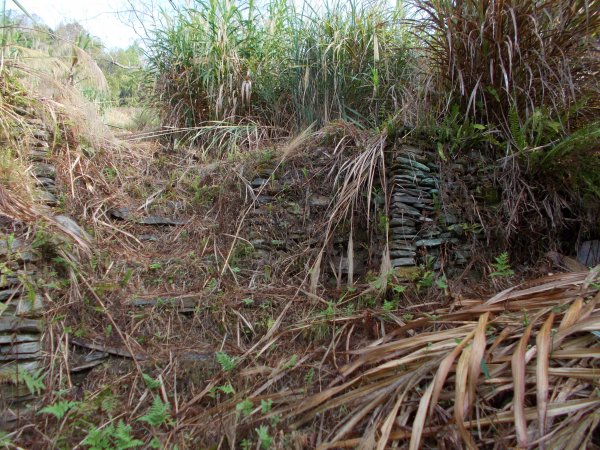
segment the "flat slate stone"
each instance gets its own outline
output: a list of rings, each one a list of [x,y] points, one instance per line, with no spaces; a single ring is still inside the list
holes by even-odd
[[[589,267],[593,267],[600,264],[600,240],[592,240],[588,241],[584,241],[578,250],[577,257],[578,262],[584,265]]]
[[[9,334],[7,335],[0,335],[0,345],[3,345],[15,343],[36,342],[40,341],[42,335],[38,334]]]
[[[159,239],[156,235],[148,234],[143,234],[138,236],[138,239],[141,241],[151,242],[155,242],[159,240]]]
[[[438,183],[438,182],[436,179],[432,178],[425,178],[421,180],[420,179],[419,183],[424,186],[426,186],[437,187]]]
[[[138,220],[138,223],[145,225],[156,225],[175,226],[187,224],[187,220],[175,219],[166,217],[158,216],[148,216]]]
[[[46,205],[51,206],[55,206],[58,204],[58,200],[56,196],[48,191],[44,190],[43,190],[38,193],[38,197],[41,202]]]
[[[41,345],[40,341],[32,341],[34,342],[13,343],[2,345],[0,345],[0,355],[25,354],[35,354],[41,351]]]
[[[414,168],[420,170],[424,172],[429,172],[432,170],[426,165],[418,162],[412,159],[403,157],[399,157],[395,159],[397,160],[396,161],[401,164],[406,165],[411,168]]]
[[[421,197],[417,197],[403,194],[396,194],[391,198],[395,202],[400,202],[408,204],[429,204],[434,202],[430,199],[425,198]]]
[[[51,178],[41,177],[37,177],[36,180],[36,184],[41,187],[47,190],[52,190],[52,191],[56,189],[55,180]]]
[[[318,195],[311,195],[308,200],[308,202],[310,206],[321,207],[328,207],[331,202],[331,198],[326,196]]]
[[[396,258],[391,260],[391,263],[392,267],[411,266],[412,266],[416,265],[416,261],[415,258],[408,257],[406,258]]]
[[[390,257],[393,258],[397,258],[412,257],[416,256],[416,252],[411,250],[392,250],[390,253]]]
[[[432,247],[439,246],[445,243],[446,241],[442,239],[424,239],[416,242],[415,245],[418,247]]]
[[[401,227],[396,227],[391,229],[391,233],[393,236],[398,235],[414,235],[417,231],[416,229],[412,227],[408,227],[400,226]]]
[[[269,180],[265,178],[257,177],[251,181],[251,187],[257,189],[255,188],[259,188],[266,184],[268,184]]]
[[[389,223],[391,227],[400,226],[412,226],[416,225],[416,221],[410,218],[406,217],[393,217],[390,221]]]
[[[117,218],[125,220],[130,220],[133,215],[130,209],[126,207],[120,207],[118,208],[113,208],[108,211],[108,212],[113,218]]]
[[[53,165],[46,163],[38,162],[33,165],[33,173],[38,177],[49,178],[54,179],[56,176],[56,169]]]
[[[423,214],[421,214],[420,210],[419,210],[413,207],[400,202],[393,202],[391,210],[397,214],[404,214],[412,216],[419,217]]]
[[[138,219],[135,218],[130,209],[125,207],[126,208],[114,208],[108,211],[112,217],[134,222],[144,225],[159,225],[172,226],[183,225],[188,222],[185,220],[176,219],[159,216],[149,216]]]
[[[84,230],[71,218],[67,216],[63,215],[56,215],[53,219],[74,234],[80,238],[86,240],[91,241],[91,238],[88,233]]]
[[[42,324],[41,320],[24,319],[12,317],[8,317],[0,316],[0,332],[3,333],[8,332],[31,333],[42,332]]]
[[[10,240],[6,238],[2,238],[0,241],[0,255],[4,256],[10,253],[13,253],[19,250],[23,247],[23,243],[19,239],[15,238]],[[9,245],[10,242],[10,247]]]
[[[0,293],[0,301],[4,302],[5,301],[12,298],[18,297],[22,291],[22,289],[20,288],[17,288],[13,289],[9,289],[1,290]]]

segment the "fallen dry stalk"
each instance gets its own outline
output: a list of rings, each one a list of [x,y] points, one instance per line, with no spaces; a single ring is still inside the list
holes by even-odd
[[[417,327],[408,324],[394,333],[396,337],[349,351],[354,357],[348,365],[340,368],[341,375],[325,389],[282,410],[299,428],[320,416],[336,417],[337,425],[318,448],[343,448],[368,445],[367,439],[375,438],[377,448],[385,448],[391,441],[405,441],[413,450],[427,444],[439,446],[444,439],[449,446],[458,435],[468,448],[475,448],[490,440],[507,447],[537,445],[555,449],[565,439],[560,430],[583,423],[588,425],[574,436],[576,447],[583,448],[590,441],[599,402],[595,393],[599,381],[597,364],[598,338],[590,332],[600,330],[600,312],[597,289],[599,267],[591,271],[552,275],[518,288],[512,288],[477,306],[457,310],[433,320],[420,320]],[[410,374],[421,372],[420,382],[414,386]],[[405,335],[408,328],[418,332],[413,336]],[[347,411],[340,415],[340,407]],[[575,379],[577,388],[571,388]]]

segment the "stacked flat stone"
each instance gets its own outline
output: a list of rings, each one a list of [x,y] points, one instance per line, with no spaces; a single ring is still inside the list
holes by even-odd
[[[28,284],[35,277],[37,269],[35,265],[39,257],[32,248],[18,239],[5,235],[0,235],[0,262],[4,268],[0,276],[0,429],[9,429],[16,422],[19,410],[29,401],[33,399],[22,378],[24,372],[33,373],[42,367],[41,348],[43,301],[41,294]],[[32,164],[32,174],[39,189],[40,201],[49,206],[57,205],[56,190],[56,170],[50,159],[50,144],[51,134],[41,119],[27,117],[29,131],[25,142],[29,147],[28,156]]]
[[[0,237],[0,261],[5,269],[0,277],[0,429],[9,429],[17,418],[17,412],[24,403],[33,399],[22,378],[23,371],[31,373],[42,367],[41,354],[41,343],[43,302],[42,296],[31,287],[26,286],[26,280],[31,280],[36,271],[34,263],[39,259],[31,248],[19,240],[4,235]]]
[[[439,257],[443,246],[449,249],[453,260],[460,263],[458,255],[463,254],[454,247],[460,247],[462,230],[457,224],[459,219],[453,214],[444,213],[440,203],[439,186],[440,181],[439,171],[432,154],[413,146],[403,146],[393,156],[390,173],[392,185],[392,194],[390,206],[390,254],[392,267],[405,267],[416,266],[433,262],[433,268],[440,268]]]
[[[46,126],[40,119],[31,118],[27,120],[32,134],[26,139],[29,146],[29,158],[33,164],[32,172],[39,188],[40,201],[49,206],[56,206],[58,202],[56,195],[56,169],[51,163],[51,148],[50,144],[51,138],[51,133]]]

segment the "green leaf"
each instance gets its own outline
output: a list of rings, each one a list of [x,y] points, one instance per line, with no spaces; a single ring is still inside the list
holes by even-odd
[[[161,385],[160,381],[154,379],[150,376],[144,373],[142,375],[147,388],[150,389],[157,389]]]
[[[68,411],[74,408],[80,404],[79,402],[69,401],[58,401],[52,405],[48,405],[36,413],[39,414],[44,414],[42,413],[54,415],[58,420],[62,419]]]
[[[147,423],[151,426],[156,427],[170,422],[171,418],[169,410],[171,406],[167,403],[164,403],[159,396],[155,396],[152,404],[147,413],[143,416],[137,419],[138,422],[143,422]]]
[[[248,399],[246,399],[236,405],[236,410],[240,412],[245,416],[251,415],[253,407],[253,403]]]
[[[223,371],[228,372],[232,370],[236,367],[237,363],[236,358],[230,356],[224,352],[216,352],[215,357],[218,363],[221,367]]]
[[[258,433],[257,434],[259,439],[260,445],[263,450],[267,450],[271,447],[272,443],[272,438],[269,434],[269,431],[267,426],[262,426],[254,430]]]
[[[290,359],[284,364],[283,368],[287,370],[292,368],[297,364],[298,360],[298,355],[295,354],[290,357]]]
[[[264,414],[268,413],[272,408],[273,401],[272,399],[264,400],[265,399],[261,400],[261,413]]]
[[[135,439],[131,434],[132,430],[131,426],[127,425],[121,420],[120,420],[115,431],[113,436],[115,443],[117,449],[122,450],[139,447],[144,445],[144,442],[138,439]]]

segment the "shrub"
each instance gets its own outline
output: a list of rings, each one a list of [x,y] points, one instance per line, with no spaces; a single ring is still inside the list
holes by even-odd
[[[418,24],[430,63],[440,78],[441,88],[452,94],[452,101],[460,105],[463,112],[473,115],[478,122],[499,124],[509,133],[509,111],[515,110],[522,123],[540,108],[547,108],[555,119],[561,117],[575,105],[580,105],[591,94],[597,65],[591,46],[600,29],[600,2],[596,0],[513,0],[498,2],[490,0],[415,0],[414,4],[418,11]]]

